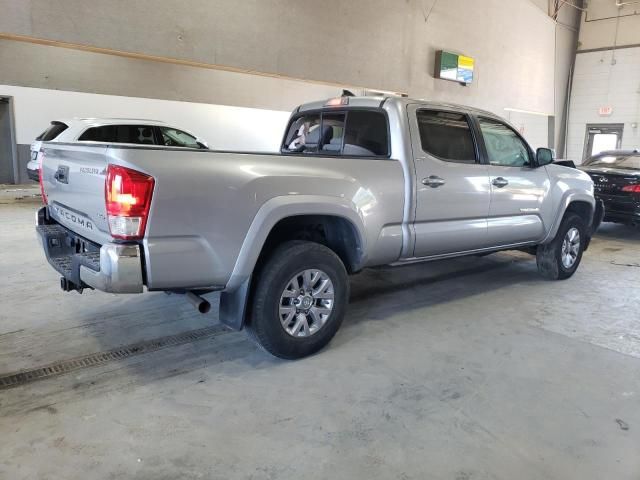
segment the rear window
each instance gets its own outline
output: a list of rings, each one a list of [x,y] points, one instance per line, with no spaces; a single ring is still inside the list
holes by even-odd
[[[359,156],[389,156],[388,128],[386,115],[380,111],[360,110],[332,111],[305,114],[295,117],[289,125],[282,152],[298,152],[307,154],[320,153],[332,155]]]
[[[154,133],[154,128],[150,126],[140,125],[105,125],[107,126],[93,127],[88,129],[79,137],[78,141],[92,141],[114,143],[147,144],[157,144]]]
[[[51,141],[58,137],[62,132],[68,128],[68,127],[65,123],[55,121],[57,122],[51,122],[51,125],[43,132],[38,136],[36,138],[37,141]]]
[[[593,157],[587,160],[583,165],[590,166],[599,166],[604,167],[608,166],[613,168],[635,170],[640,170],[640,155],[629,155],[613,156],[607,155],[609,156],[599,156]]]

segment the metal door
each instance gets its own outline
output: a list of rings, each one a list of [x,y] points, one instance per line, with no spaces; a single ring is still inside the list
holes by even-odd
[[[15,132],[14,127],[12,97],[0,97],[0,183],[19,183],[20,179],[17,157],[17,150],[15,140]]]
[[[624,124],[587,124],[586,129],[585,142],[585,146],[583,154],[583,160],[584,160],[603,151],[610,150],[620,149],[621,146]]]
[[[549,197],[550,181],[545,167],[534,168],[533,152],[523,138],[513,129],[505,123],[492,118],[478,117],[478,125],[482,138],[483,149],[489,163],[488,167],[491,184],[491,201],[488,222],[488,236],[491,246],[497,247],[525,243],[540,240],[544,235],[544,225],[542,219],[544,199]]]
[[[490,189],[487,165],[479,163],[479,155],[469,117],[462,115],[468,125],[475,156],[473,163],[463,163],[447,160],[424,150],[418,118],[418,111],[449,113],[460,116],[460,112],[448,112],[416,105],[409,105],[408,112],[416,175],[416,204],[414,228],[415,236],[414,257],[421,257],[448,254],[484,248],[487,244],[487,220],[490,198]],[[456,147],[456,142],[451,142],[452,149]]]

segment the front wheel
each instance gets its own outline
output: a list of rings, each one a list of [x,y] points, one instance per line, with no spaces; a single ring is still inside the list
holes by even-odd
[[[567,279],[573,275],[577,269],[580,263],[584,249],[587,243],[587,234],[585,224],[581,217],[572,213],[570,213],[565,216],[555,237],[550,243],[538,246],[536,257],[539,272],[545,277],[550,279],[557,280]]]
[[[284,359],[297,359],[313,354],[328,344],[341,325],[349,298],[349,283],[347,273],[341,260],[332,250],[320,244],[307,241],[290,241],[278,247],[260,269],[255,282],[247,331],[251,339],[270,354]]]

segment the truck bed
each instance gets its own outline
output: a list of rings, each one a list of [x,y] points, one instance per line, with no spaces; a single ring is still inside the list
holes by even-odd
[[[97,246],[125,243],[110,235],[105,203],[105,175],[108,164],[129,168],[154,177],[155,185],[144,237],[135,243],[141,250],[145,285],[152,290],[181,289],[219,289],[227,285],[233,276],[246,241],[253,241],[258,233],[251,228],[255,221],[265,222],[255,229],[270,228],[268,224],[275,210],[338,215],[351,218],[372,235],[367,238],[367,260],[379,263],[397,261],[402,247],[402,223],[405,198],[404,173],[399,162],[388,159],[241,153],[134,145],[113,145],[82,143],[43,143],[43,187],[48,200],[48,213],[53,221]]]

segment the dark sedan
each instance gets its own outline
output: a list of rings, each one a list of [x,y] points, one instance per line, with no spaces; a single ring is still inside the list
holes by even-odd
[[[593,156],[583,163],[579,168],[589,174],[593,180],[595,188],[595,196],[604,203],[605,216],[603,221],[640,225],[640,154],[639,150],[629,151],[616,150],[603,152]]]

